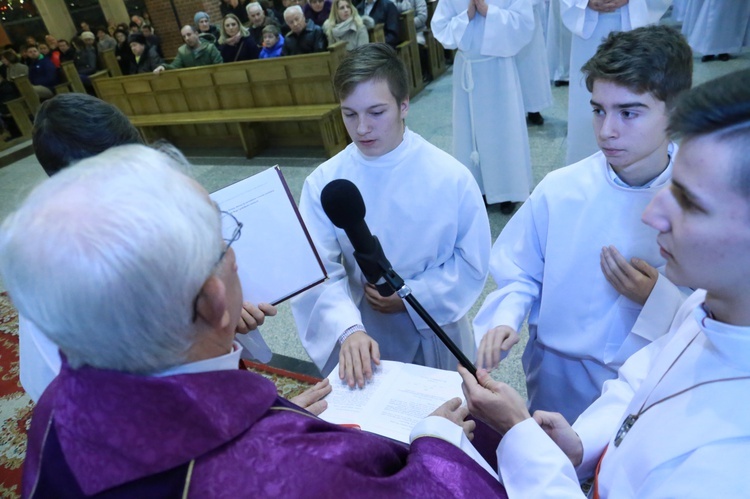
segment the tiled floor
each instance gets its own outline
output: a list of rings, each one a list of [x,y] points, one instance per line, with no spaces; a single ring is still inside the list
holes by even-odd
[[[236,150],[218,151],[187,151],[194,166],[193,175],[208,191],[213,191],[274,165],[280,164],[293,193],[298,198],[303,181],[310,172],[324,160],[322,149],[268,150],[252,160],[244,159],[240,148]],[[451,152],[451,108],[452,76],[450,71],[429,85],[412,102],[407,121],[408,126],[442,149]],[[535,182],[539,181],[548,171],[564,166],[567,104],[567,87],[553,87],[554,106],[543,111],[545,125],[529,127],[530,146]],[[0,219],[8,214],[34,185],[46,177],[34,157],[30,156],[0,169]],[[288,304],[281,304],[277,317],[268,320],[261,332],[274,353],[307,362],[309,358],[299,342]],[[698,84],[726,73],[750,67],[750,52],[746,51],[739,57],[726,62],[701,63],[699,58],[695,59],[694,83]],[[523,375],[520,365],[521,349],[519,344],[494,374],[497,378],[507,382],[525,394]],[[488,209],[494,239],[509,218],[501,213],[496,205]],[[494,283],[489,278],[484,295],[494,288]],[[473,317],[482,301],[484,294],[469,314]]]

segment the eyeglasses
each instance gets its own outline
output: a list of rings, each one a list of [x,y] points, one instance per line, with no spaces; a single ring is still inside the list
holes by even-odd
[[[237,241],[241,236],[241,231],[243,227],[243,223],[238,220],[235,216],[228,212],[219,210],[221,217],[221,222],[222,236],[225,246],[213,268],[219,265],[227,253],[233,243]],[[193,302],[193,313],[192,322],[195,322],[197,318],[197,303],[199,295],[196,296]]]
[[[220,256],[217,262],[217,266],[224,257],[231,246],[235,242],[240,238],[243,225],[235,216],[228,212],[220,210],[222,227],[222,237],[225,243],[225,247]]]

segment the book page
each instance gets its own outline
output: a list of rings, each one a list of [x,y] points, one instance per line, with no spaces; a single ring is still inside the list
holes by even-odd
[[[390,361],[381,361],[381,367],[376,370],[372,380],[362,389],[351,389],[338,378],[338,366],[334,369],[329,377],[333,390],[326,398],[330,407],[319,416],[324,420],[339,424],[357,424],[364,430],[379,434],[409,444],[409,434],[415,425],[449,399],[459,397],[463,400],[460,375],[456,372],[447,371]]]
[[[276,304],[326,279],[324,268],[310,240],[278,167],[273,167],[215,192],[211,196],[221,209],[230,213],[243,223],[242,235],[233,245],[237,259],[239,276],[245,301],[255,303],[264,302]]]

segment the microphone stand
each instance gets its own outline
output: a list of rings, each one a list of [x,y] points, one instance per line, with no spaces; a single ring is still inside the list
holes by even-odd
[[[425,322],[464,367],[476,378],[476,368],[445,332],[434,320],[413,295],[410,288],[406,285],[404,281],[392,268],[391,264],[386,258],[377,237],[373,236],[377,247],[369,253],[361,253],[355,250],[354,256],[367,280],[374,284],[379,282],[381,277],[386,284],[375,284],[381,296],[388,296],[395,292],[410,305]]]

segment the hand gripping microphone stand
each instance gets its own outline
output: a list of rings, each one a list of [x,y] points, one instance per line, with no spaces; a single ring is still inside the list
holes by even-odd
[[[381,245],[376,236],[372,235],[364,220],[365,212],[365,205],[358,188],[351,181],[337,178],[326,185],[321,194],[321,203],[326,214],[333,224],[345,231],[354,249],[354,256],[366,279],[376,286],[381,296],[390,296],[395,292],[411,306],[465,368],[476,378],[476,368],[451,339],[420,304],[404,281],[393,269],[385,256]]]
[[[381,296],[390,296],[395,291],[400,298],[406,301],[425,322],[458,360],[472,375],[476,378],[476,368],[471,362],[422,306],[412,293],[411,289],[393,269],[385,256],[377,237],[373,236],[375,243],[375,250],[367,253],[362,253],[356,250],[353,255],[368,281],[375,284]],[[386,282],[381,283],[381,279]]]

